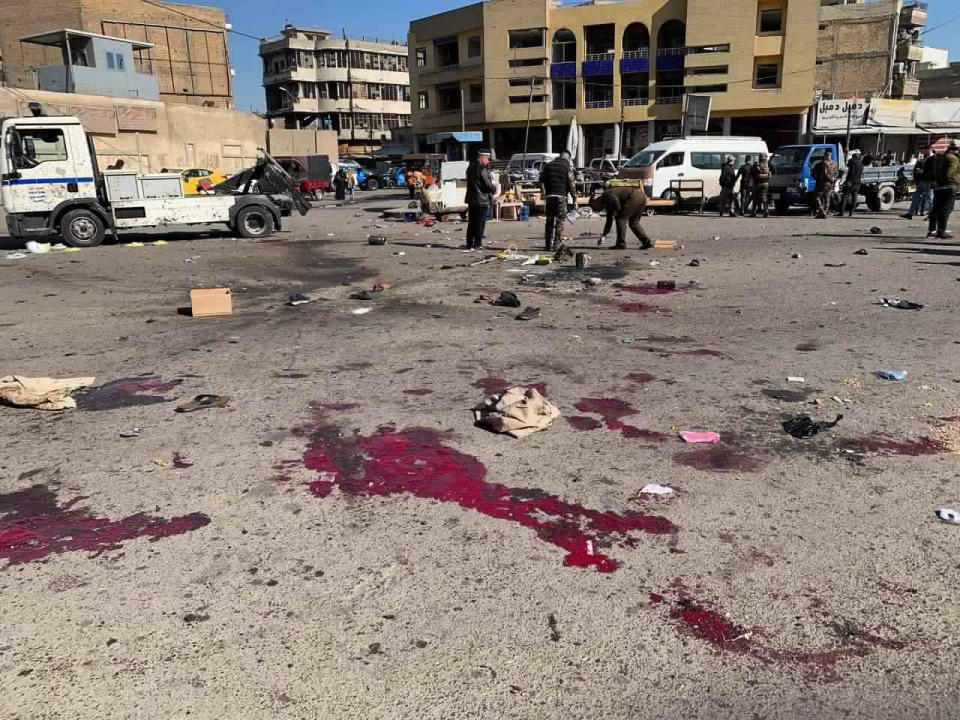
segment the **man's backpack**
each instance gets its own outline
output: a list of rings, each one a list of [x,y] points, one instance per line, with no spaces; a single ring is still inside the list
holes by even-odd
[[[761,161],[756,165],[755,176],[755,181],[761,184],[769,182],[771,176],[770,174],[769,163]]]

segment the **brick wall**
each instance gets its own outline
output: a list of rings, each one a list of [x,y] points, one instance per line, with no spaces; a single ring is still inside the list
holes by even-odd
[[[891,34],[896,31],[899,14],[899,2],[878,2],[858,5],[823,7],[820,11],[817,58],[817,89],[826,93],[848,95],[883,92],[887,84],[889,72]]]
[[[63,64],[59,50],[45,48],[41,46],[19,43],[20,38],[48,31],[65,28],[80,29],[80,0],[0,0],[0,48],[2,52],[4,71],[4,83],[21,88],[36,88],[36,78],[32,68]]]

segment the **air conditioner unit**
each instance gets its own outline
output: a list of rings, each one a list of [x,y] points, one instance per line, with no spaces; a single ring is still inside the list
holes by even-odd
[[[906,75],[906,64],[902,62],[894,64],[893,68],[893,72],[895,77],[902,77]]]

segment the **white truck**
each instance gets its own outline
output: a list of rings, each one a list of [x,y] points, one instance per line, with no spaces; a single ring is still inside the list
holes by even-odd
[[[232,188],[229,194],[211,194],[184,197],[179,175],[167,173],[144,175],[125,170],[99,171],[92,140],[77,117],[20,117],[0,119],[0,198],[11,237],[28,239],[59,234],[67,245],[75,247],[92,247],[100,244],[108,231],[115,235],[120,230],[186,225],[225,224],[246,239],[267,237],[281,227],[282,208],[268,195],[250,192],[255,183],[247,182],[244,188]],[[265,157],[254,170],[253,177],[264,177],[289,186],[301,213],[305,214],[310,206],[298,193],[287,175],[265,152]]]

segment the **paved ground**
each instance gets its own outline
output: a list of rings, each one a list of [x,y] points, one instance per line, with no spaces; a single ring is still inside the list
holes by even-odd
[[[921,240],[923,226],[888,215],[818,222],[802,217],[741,220],[664,216],[647,222],[652,235],[684,244],[681,251],[595,250],[596,219],[570,231],[606,283],[588,289],[576,275],[539,267],[525,283],[516,261],[469,266],[485,256],[460,252],[460,225],[367,227],[403,198],[380,193],[346,209],[323,205],[267,243],[182,233],[165,246],[119,246],[0,262],[2,374],[98,377],[75,412],[0,409],[0,593],[0,717],[28,720],[60,718],[949,718],[960,700],[957,528],[936,522],[934,509],[960,501],[957,300],[960,248]],[[489,392],[511,383],[541,385],[564,414],[548,431],[517,441],[473,428],[470,408]],[[230,287],[234,294],[234,316],[198,320],[177,313],[195,287]],[[543,226],[536,220],[489,225],[488,238],[499,246],[534,250]],[[823,421],[843,412],[839,426],[812,439],[794,440],[780,426],[785,417],[806,412]],[[532,323],[476,299],[505,290],[543,311]],[[227,409],[174,414],[176,402],[206,391],[231,396]],[[716,447],[685,447],[677,430],[717,430],[724,440]],[[921,312],[886,309],[875,303],[884,295],[925,302]],[[671,499],[637,499],[647,482],[676,488]],[[380,281],[393,286],[368,303],[348,296]],[[292,292],[316,292],[317,302],[292,309],[283,303]],[[878,368],[910,371],[903,385],[872,377]],[[676,280],[679,293],[647,294],[657,280]],[[388,235],[385,248],[366,245],[372,231]],[[143,427],[139,440],[119,435]]]

